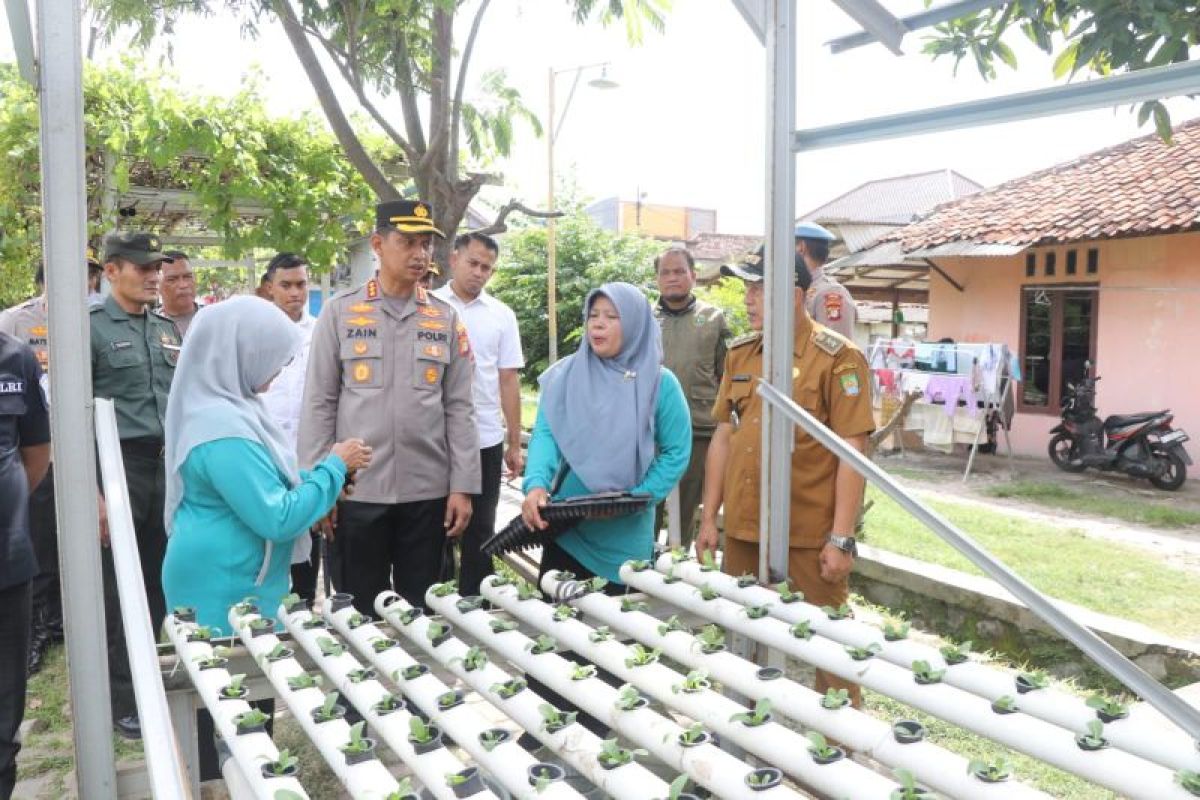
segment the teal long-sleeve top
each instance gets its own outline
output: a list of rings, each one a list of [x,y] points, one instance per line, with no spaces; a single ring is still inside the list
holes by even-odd
[[[596,575],[620,584],[619,567],[630,559],[649,559],[652,555],[654,536],[654,505],[664,500],[685,473],[690,458],[692,435],[688,405],[678,380],[668,369],[662,368],[655,415],[656,455],[646,474],[638,485],[626,489],[631,492],[652,494],[654,502],[651,506],[633,515],[608,519],[585,520],[556,540],[559,546]],[[526,494],[536,488],[550,489],[561,459],[561,453],[543,413],[539,408],[528,450],[523,490]],[[569,471],[553,500],[593,493],[573,471]],[[595,420],[596,431],[604,431],[604,420]],[[597,447],[605,447],[603,437],[597,437]]]
[[[301,483],[291,489],[262,444],[244,438],[226,438],[202,444],[190,451],[180,471],[185,488],[174,518],[161,575],[168,609],[187,605],[196,608],[197,622],[229,635],[228,608],[248,597],[255,597],[264,616],[275,616],[275,610],[288,592],[292,543],[332,508],[344,484],[346,467],[340,458],[331,454],[309,471],[301,471]]]

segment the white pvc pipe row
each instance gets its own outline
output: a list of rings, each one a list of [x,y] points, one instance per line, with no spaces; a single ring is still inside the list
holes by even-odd
[[[822,695],[785,677],[764,681],[757,676],[760,666],[727,651],[705,654],[697,637],[680,631],[659,632],[660,620],[642,611],[621,611],[619,599],[595,591],[571,601],[591,619],[627,633],[637,640],[661,649],[671,659],[690,667],[704,669],[713,679],[753,700],[770,699],[773,709],[889,766],[908,768],[920,782],[955,798],[1046,798],[1046,794],[1016,782],[987,783],[971,777],[967,759],[926,741],[900,745],[893,736],[891,726],[852,707],[830,710],[821,705]],[[561,583],[553,572],[542,581],[547,591],[555,595]],[[658,580],[657,573],[647,579],[652,583]]]
[[[381,715],[373,706],[390,693],[378,680],[372,679],[356,682],[350,681],[349,674],[363,665],[348,651],[339,656],[322,654],[318,640],[323,636],[331,636],[330,631],[324,628],[304,628],[303,623],[312,615],[307,609],[289,613],[280,605],[279,613],[295,643],[302,647],[333,683],[335,689],[368,721],[369,729],[400,757],[416,777],[437,800],[455,800],[456,796],[445,780],[445,775],[460,772],[465,766],[448,748],[441,747],[418,755],[409,739],[411,713],[405,708]],[[491,791],[472,795],[477,798],[495,798]]]
[[[807,753],[809,742],[807,738],[773,721],[753,728],[731,719],[747,710],[737,703],[711,690],[694,693],[678,692],[672,688],[681,683],[683,676],[659,663],[634,667],[626,666],[631,650],[613,639],[594,643],[589,636],[595,629],[575,619],[554,621],[554,608],[538,599],[520,600],[514,588],[485,582],[483,594],[517,617],[550,634],[568,648],[583,655],[591,662],[641,689],[649,696],[703,724],[705,728],[734,743],[814,789],[836,797],[889,798],[894,785],[890,780],[846,758],[827,765],[818,765]]]
[[[214,721],[214,729],[225,741],[243,779],[243,787],[249,790],[256,800],[273,800],[277,791],[288,790],[303,798],[308,797],[299,781],[293,777],[264,777],[261,771],[262,765],[278,760],[279,753],[270,736],[264,732],[238,734],[234,720],[237,715],[250,710],[249,704],[245,700],[220,699],[220,692],[231,680],[231,674],[224,668],[200,669],[200,662],[213,657],[213,646],[205,641],[187,642],[187,633],[199,627],[194,624],[179,622],[172,613],[166,617],[166,626],[177,657],[187,671],[192,683]]]
[[[494,726],[474,709],[463,703],[443,711],[438,707],[438,698],[451,690],[443,681],[428,671],[413,679],[405,679],[403,669],[419,664],[402,647],[393,647],[377,653],[372,646],[373,640],[386,635],[371,621],[351,629],[348,623],[355,610],[349,607],[335,612],[327,605],[323,613],[325,618],[346,640],[400,687],[403,692],[425,716],[441,730],[445,738],[456,743],[471,756],[484,772],[488,773],[508,791],[518,796],[532,794],[527,769],[538,761],[512,738],[489,751],[481,743],[478,735]],[[538,796],[548,798],[581,798],[580,794],[559,781]],[[376,598],[376,609],[382,615],[381,603],[396,596],[393,592],[383,592]]]
[[[804,601],[783,604],[777,591],[760,586],[739,587],[735,577],[718,572],[703,572],[695,561],[674,562],[670,553],[657,560],[656,569],[664,573],[674,567],[674,574],[695,586],[707,584],[724,597],[744,606],[768,605],[768,614],[789,623],[808,621],[814,633],[843,644],[862,648],[876,642],[881,648],[878,657],[908,670],[916,659],[926,661],[935,669],[947,668],[943,656],[936,648],[910,640],[887,641],[879,629],[852,619],[832,620],[819,608]],[[1075,733],[1083,732],[1089,722],[1097,718],[1095,710],[1088,707],[1082,698],[1049,688],[1017,696],[1014,672],[968,660],[948,668],[942,682],[985,698],[990,703],[1003,696],[1015,696],[1020,711]],[[1112,747],[1173,769],[1200,770],[1200,752],[1183,730],[1162,728],[1158,714],[1144,704],[1133,704],[1129,709],[1129,717],[1106,724],[1105,735]]]
[[[819,636],[806,640],[792,636],[788,623],[770,616],[750,620],[743,606],[722,598],[706,601],[689,581],[694,564],[675,564],[675,573],[685,581],[666,585],[656,573],[636,573],[627,565],[621,568],[622,580],[723,626],[815,666],[862,685],[1130,797],[1157,800],[1191,797],[1175,783],[1171,770],[1119,750],[1084,751],[1075,744],[1073,733],[1025,714],[1000,715],[992,712],[988,700],[944,683],[918,685],[911,671],[877,658],[855,662],[840,645]],[[720,578],[710,571],[701,582],[715,585]]]
[[[430,621],[422,617],[407,625],[400,624],[399,615],[412,606],[401,599],[386,608],[394,626],[523,728],[560,756],[590,782],[618,800],[644,800],[648,797],[666,797],[669,791],[667,784],[643,766],[635,762],[619,769],[605,770],[596,758],[602,747],[601,739],[581,725],[571,725],[553,733],[545,731],[539,707],[548,702],[529,687],[506,699],[491,688],[510,680],[514,677],[490,660],[481,667],[467,671],[463,660],[470,648],[455,636],[436,648],[425,633]],[[479,610],[466,612],[478,617],[482,624],[467,628],[466,615],[454,605],[462,598],[458,593],[439,598],[427,592],[426,601],[430,607],[462,629],[471,631],[479,641],[494,642],[496,634],[490,634],[487,622],[491,615]]]
[[[312,716],[313,711],[321,707],[324,700],[322,692],[315,687],[293,690],[287,680],[304,674],[305,670],[293,656],[272,662],[266,660],[266,655],[280,642],[274,632],[253,636],[249,623],[260,616],[256,613],[241,615],[235,606],[229,613],[231,628],[237,632],[248,651],[258,662],[280,698],[287,704],[292,714],[350,795],[364,800],[399,790],[398,783],[377,757],[354,764],[348,763],[344,752],[338,749],[350,740],[350,725],[343,719],[335,719],[319,723]]]

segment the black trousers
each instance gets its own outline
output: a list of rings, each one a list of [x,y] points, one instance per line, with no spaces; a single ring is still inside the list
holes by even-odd
[[[26,672],[30,639],[31,581],[24,582],[0,590],[0,800],[10,800],[16,781],[16,757],[22,745],[16,740],[25,709],[27,679]]]
[[[290,571],[292,592],[298,595],[311,604],[315,600],[318,577],[319,555],[319,549],[320,543],[314,538],[311,552],[307,561],[291,564]]]
[[[163,520],[165,493],[164,465],[161,452],[139,441],[122,441],[122,453],[145,590],[150,611],[152,630],[158,635],[165,616],[165,602],[161,581],[161,571],[166,549],[166,534]],[[103,548],[102,555],[107,642],[111,690],[111,706],[114,719],[134,714],[136,710],[131,671],[126,650],[117,584],[111,549]]]
[[[585,567],[556,543],[552,543],[543,548],[538,578],[539,587],[546,572],[564,570],[573,573],[580,580],[595,577],[595,573]],[[571,702],[531,676],[526,676],[529,688],[559,710],[566,711],[579,711],[578,722],[597,736],[603,737],[607,730],[606,724],[583,712]],[[616,596],[627,594],[630,588],[622,584],[611,582],[604,587],[605,594]],[[607,671],[598,669],[597,676],[611,685],[618,686],[623,682]],[[587,663],[587,659],[572,651],[563,651],[561,656],[577,663]],[[554,600],[543,592],[543,599],[550,603]]]
[[[35,620],[59,633],[62,626],[62,606],[59,573],[58,537],[53,474],[52,464],[42,481],[29,496],[29,520],[30,534],[40,571],[32,582],[32,606]]]
[[[472,518],[462,537],[459,585],[460,594],[464,596],[479,595],[481,580],[494,571],[491,558],[481,552],[480,545],[496,531],[496,511],[498,503],[503,464],[503,442],[480,450],[481,476],[481,493],[472,497]]]
[[[381,504],[349,501],[339,504],[338,521],[333,546],[329,549],[331,577],[338,591],[354,595],[354,606],[360,613],[374,615],[374,599],[382,591],[393,589],[412,605],[424,609],[424,595],[429,586],[438,581],[445,541],[444,519],[446,502],[444,498],[393,504]]]

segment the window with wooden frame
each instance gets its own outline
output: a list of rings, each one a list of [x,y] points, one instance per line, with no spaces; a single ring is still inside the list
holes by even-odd
[[[1067,383],[1077,383],[1084,375],[1086,361],[1095,362],[1098,324],[1098,287],[1094,285],[1023,286],[1021,290],[1021,323],[1020,352],[1022,379],[1017,401],[1022,412],[1058,414]]]

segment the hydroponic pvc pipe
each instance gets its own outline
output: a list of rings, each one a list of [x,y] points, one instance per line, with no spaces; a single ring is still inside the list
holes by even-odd
[[[706,728],[719,734],[724,741],[730,741],[817,790],[836,797],[888,798],[895,785],[878,774],[848,759],[842,759],[828,765],[819,765],[805,755],[810,743],[804,736],[772,721],[753,727],[734,721],[733,717],[747,711],[744,707],[710,689],[695,693],[675,691],[683,679],[678,673],[657,662],[635,667],[626,664],[631,652],[623,645],[611,639],[598,642],[590,641],[595,629],[575,619],[554,620],[554,608],[537,599],[520,600],[513,586],[496,586],[494,580],[485,582],[482,594],[515,616],[551,635],[570,649],[584,656],[591,662],[643,690],[651,697],[703,724]]]
[[[554,653],[533,654],[533,641],[516,630],[493,632],[489,623],[499,618],[480,610],[457,617],[463,629],[554,691],[567,697],[585,712],[650,752],[667,764],[685,773],[719,797],[737,800],[800,798],[799,794],[784,786],[754,793],[743,781],[750,768],[739,760],[710,743],[688,748],[681,747],[678,737],[684,730],[662,715],[646,707],[622,710],[617,705],[619,691],[597,677],[574,681],[572,676],[577,664]],[[629,769],[621,766],[616,772]],[[652,797],[648,791],[643,797]]]
[[[697,589],[687,582],[667,584],[649,570],[638,574],[627,564],[621,568],[622,581],[808,663],[879,692],[1130,797],[1150,799],[1191,797],[1174,782],[1172,772],[1158,765],[1119,750],[1085,751],[1076,746],[1072,733],[1024,714],[1000,715],[992,712],[989,703],[983,698],[939,682],[923,685],[916,683],[912,672],[876,658],[856,662],[841,646],[822,638],[800,639],[793,636],[787,623],[769,616],[750,620],[743,607],[722,598],[705,601]]]
[[[179,622],[171,613],[166,619],[166,627],[177,657],[184,667],[199,696],[213,719],[214,729],[227,744],[232,757],[237,763],[245,783],[255,800],[273,800],[278,790],[288,790],[303,798],[308,797],[300,783],[293,777],[263,777],[261,770],[262,766],[278,759],[279,753],[270,736],[264,732],[238,734],[234,720],[237,715],[250,710],[249,704],[243,700],[231,699],[220,699],[220,691],[232,680],[229,672],[223,668],[200,669],[201,662],[213,658],[213,646],[205,641],[188,642],[187,637],[189,632],[196,630],[196,624]]]
[[[397,645],[377,653],[373,645],[378,638],[387,638],[374,623],[369,622],[350,628],[350,619],[355,612],[352,606],[334,611],[328,603],[323,611],[325,618],[350,644],[399,685],[403,693],[448,737],[469,753],[476,763],[507,790],[519,796],[531,793],[527,769],[538,761],[514,740],[506,741],[489,751],[481,742],[480,734],[495,726],[467,704],[461,703],[443,711],[438,698],[452,691],[445,683],[428,671],[415,678],[406,678],[403,673],[406,668],[418,666],[418,662]],[[580,794],[563,783],[554,783],[542,795],[552,798],[581,798]],[[377,610],[381,598],[393,596],[392,592],[383,592],[376,601]]]
[[[255,636],[249,625],[252,620],[259,618],[259,614],[239,614],[236,606],[230,609],[228,617],[232,630],[237,632],[248,651],[261,665],[277,694],[288,706],[294,719],[298,722],[352,798],[365,800],[399,790],[398,783],[378,758],[373,758],[353,764],[349,763],[345,754],[340,748],[350,741],[350,725],[343,719],[334,719],[319,723],[313,718],[313,711],[321,707],[324,697],[317,688],[292,689],[287,680],[305,674],[305,670],[293,656],[273,661],[267,660],[267,656],[280,641],[273,631]]]
[[[852,707],[829,710],[821,705],[822,695],[785,677],[764,680],[759,677],[760,666],[729,652],[703,653],[698,637],[683,631],[659,632],[664,623],[643,611],[622,611],[619,599],[599,592],[590,592],[571,601],[592,621],[606,624],[662,651],[673,660],[693,668],[703,669],[716,681],[753,700],[770,699],[773,709],[814,729],[856,751],[867,753],[887,766],[908,768],[919,781],[938,791],[957,798],[1047,798],[1045,794],[1019,783],[984,783],[972,776],[965,758],[925,741],[900,745],[893,735],[891,726]],[[556,573],[548,573],[543,580],[543,588],[553,596],[571,585],[561,583]]]
[[[667,784],[643,766],[635,762],[622,769],[605,770],[597,760],[602,744],[600,737],[580,725],[571,725],[553,733],[546,732],[539,708],[548,701],[528,688],[506,698],[494,689],[514,678],[490,660],[485,664],[467,670],[466,659],[470,648],[455,636],[435,648],[427,635],[428,618],[422,617],[407,625],[396,624],[397,629],[518,724],[565,760],[590,782],[612,797],[629,800],[644,800],[648,797],[666,797],[669,791]],[[461,626],[465,615],[455,605],[462,597],[456,593],[439,598],[431,592],[426,595],[427,605],[445,618]],[[401,598],[388,607],[393,619],[411,607]]]
[[[391,693],[378,681],[371,679],[355,682],[349,676],[363,665],[347,651],[340,656],[324,655],[318,641],[323,636],[330,636],[326,628],[306,628],[303,623],[313,615],[305,608],[290,613],[281,604],[277,617],[283,620],[294,642],[302,647],[334,685],[335,689],[366,719],[373,734],[378,735],[391,750],[396,753],[416,777],[437,800],[455,800],[456,796],[445,780],[446,775],[461,772],[466,766],[448,749],[443,747],[418,754],[409,740],[411,714],[403,708],[382,715],[376,708],[376,704]],[[478,798],[494,798],[494,794],[488,792],[474,795]]]
[[[759,586],[739,587],[735,577],[714,571],[706,572],[694,561],[675,562],[668,553],[655,566],[661,573],[673,569],[673,573],[692,585],[708,584],[723,597],[745,606],[767,606],[769,615],[790,623],[808,621],[813,632],[831,640],[857,647],[865,647],[873,643],[881,646],[878,656],[907,670],[915,660],[925,660],[936,670],[948,667],[942,655],[936,648],[906,640],[889,642],[878,629],[852,619],[832,620],[819,608],[803,601],[783,603],[776,591]],[[1105,734],[1112,747],[1173,769],[1200,770],[1200,751],[1181,729],[1162,729],[1152,711],[1146,706],[1133,705],[1127,718],[1108,723]],[[1075,733],[1082,732],[1097,715],[1082,698],[1052,689],[1041,689],[1018,696],[1017,704],[1022,712]],[[1016,696],[1015,673],[969,660],[947,668],[942,682],[980,696],[990,703],[1003,696]]]

